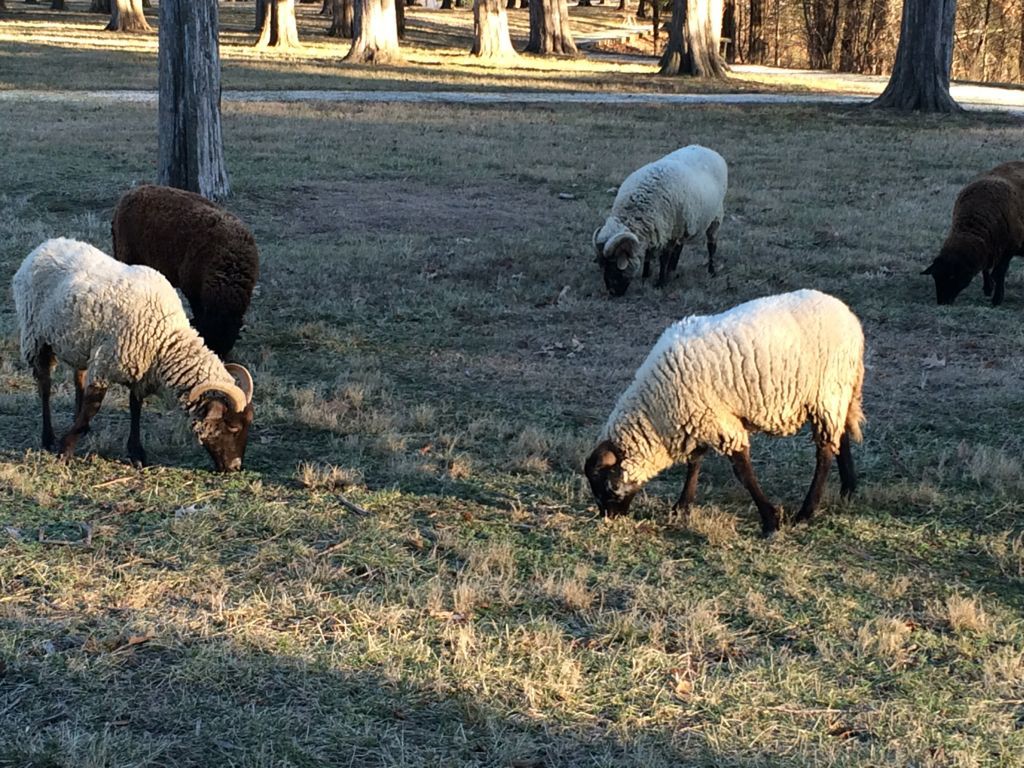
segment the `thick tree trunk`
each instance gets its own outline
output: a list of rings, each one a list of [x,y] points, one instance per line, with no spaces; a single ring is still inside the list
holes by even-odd
[[[839,13],[839,0],[802,0],[803,11],[807,41],[807,48],[811,69],[831,68],[833,50],[837,32]]]
[[[636,15],[637,19],[647,19],[647,12],[646,7],[651,0],[639,0],[638,5],[637,13]]]
[[[953,37],[957,0],[904,0],[900,39],[890,80],[884,92],[870,104],[875,107],[928,112],[955,112],[961,109],[949,94],[949,87],[953,50]]]
[[[526,52],[548,55],[553,54],[574,55],[578,53],[571,31],[566,0],[531,0],[529,7],[529,22],[530,28],[529,41],[525,49]]]
[[[224,160],[220,110],[221,85],[218,40],[218,17],[217,0],[161,0],[159,30],[158,183],[197,192],[211,199],[222,199],[229,194],[229,180]]]
[[[297,29],[295,10],[295,0],[258,0],[258,4],[263,9],[257,11],[257,15],[261,22],[255,47],[260,48],[272,47],[282,49],[296,47],[300,44]]]
[[[395,7],[395,0],[355,0],[354,35],[353,45],[344,60],[359,63],[386,63],[400,58]]]
[[[619,0],[619,4],[617,10],[620,11],[628,11],[628,5],[627,0]]]
[[[840,40],[840,52],[838,66],[838,70],[844,72],[860,72],[863,64],[859,55],[865,0],[850,0],[847,11]]]
[[[141,0],[112,0],[110,5],[111,11],[111,18],[105,30],[124,32],[143,32],[152,31],[146,20]]]
[[[473,8],[474,18],[474,42],[470,54],[483,58],[494,59],[512,58],[516,56],[510,37],[507,14],[501,0],[475,0]]]
[[[396,29],[397,35],[399,40],[404,40],[406,31],[405,24],[405,8],[406,4],[404,0],[395,0]]]
[[[94,13],[111,14],[111,4],[110,0],[91,0],[89,12]]]
[[[353,0],[330,0],[332,16],[332,24],[327,33],[329,36],[350,39],[353,37],[354,25],[353,26],[354,4]]]
[[[749,7],[748,52],[749,62],[756,64],[764,64],[767,59],[767,44],[764,34],[765,0],[750,0]]]
[[[62,11],[66,10],[66,4],[65,0],[52,0],[50,8],[51,10]]]
[[[709,78],[722,78],[726,77],[727,67],[719,52],[723,14],[723,0],[674,0],[668,45],[660,60],[660,75],[690,75]]]

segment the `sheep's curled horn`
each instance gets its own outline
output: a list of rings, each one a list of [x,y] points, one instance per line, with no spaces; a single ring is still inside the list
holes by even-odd
[[[233,363],[225,364],[226,369],[242,386],[230,385],[226,387],[219,386],[211,382],[207,382],[196,386],[189,392],[188,403],[195,403],[205,394],[210,391],[218,391],[226,396],[234,412],[242,413],[252,399],[254,386],[252,376],[243,366]]]

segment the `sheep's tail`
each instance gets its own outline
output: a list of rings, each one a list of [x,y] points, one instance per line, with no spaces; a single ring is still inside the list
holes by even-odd
[[[865,420],[865,416],[862,407],[862,388],[864,372],[864,367],[862,361],[859,366],[847,413],[845,428],[845,433],[851,439],[859,443],[863,439],[861,427]]]

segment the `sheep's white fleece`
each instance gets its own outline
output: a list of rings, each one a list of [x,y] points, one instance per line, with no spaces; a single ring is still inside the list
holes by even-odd
[[[21,353],[26,362],[32,366],[44,344],[50,346],[57,358],[75,369],[88,369],[87,382],[104,386],[111,382],[128,385],[138,396],[144,396],[163,384],[176,390],[182,400],[195,385],[208,381],[224,386],[237,384],[216,355],[206,348],[197,332],[190,325],[176,291],[160,273],[148,267],[124,265],[87,243],[63,238],[46,240],[26,257],[12,281],[20,332]]]
[[[675,151],[634,171],[624,181],[616,194],[611,213],[595,237],[595,246],[602,252],[607,242],[624,231],[632,232],[638,239],[644,251],[663,247],[676,240],[688,240],[704,234],[714,220],[720,223],[724,216],[724,199],[728,184],[727,163],[716,151],[697,145],[691,145]]]
[[[622,450],[625,481],[641,484],[673,464],[684,461],[701,445],[728,454],[749,447],[749,432],[761,431],[776,435],[792,435],[810,419],[822,443],[837,451],[843,432],[860,441],[864,338],[859,320],[842,301],[815,290],[802,290],[750,301],[717,315],[687,317],[666,329],[619,400],[606,425],[602,438],[611,440]]]

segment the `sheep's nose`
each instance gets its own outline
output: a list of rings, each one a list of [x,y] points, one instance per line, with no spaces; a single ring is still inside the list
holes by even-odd
[[[228,467],[229,471],[237,471],[241,469],[242,462],[241,458],[236,457],[228,462]]]

